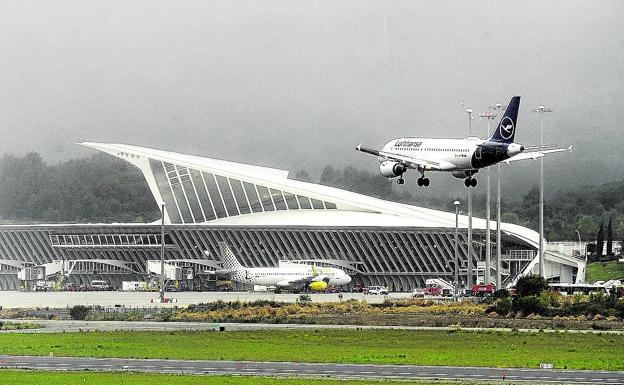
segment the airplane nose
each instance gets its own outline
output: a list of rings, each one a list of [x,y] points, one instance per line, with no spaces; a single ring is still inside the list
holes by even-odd
[[[345,284],[347,284],[351,282],[352,280],[351,276],[347,275],[345,275]]]

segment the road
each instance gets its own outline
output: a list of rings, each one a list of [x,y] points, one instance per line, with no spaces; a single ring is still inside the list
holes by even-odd
[[[271,292],[182,292],[166,293],[166,297],[175,299],[175,302],[162,304],[151,302],[159,297],[157,292],[122,292],[114,291],[92,292],[33,292],[3,291],[0,300],[0,306],[6,309],[13,308],[32,308],[45,306],[51,308],[64,308],[76,305],[96,305],[108,307],[117,305],[127,307],[159,307],[170,308],[174,306],[185,306],[192,304],[214,302],[220,300],[225,302],[236,301],[249,302],[259,300],[270,300],[293,303],[299,298],[299,294],[275,294]],[[387,298],[411,298],[411,293],[391,293],[387,296],[371,295],[366,295],[359,293],[342,293],[344,301],[351,299],[363,300],[372,303],[381,303]],[[309,295],[313,302],[340,302],[338,294],[321,294],[313,293]]]
[[[539,369],[496,368],[395,365],[378,365],[315,363],[226,361],[200,361],[149,359],[84,358],[37,356],[10,356],[0,355],[0,368],[11,368],[45,370],[77,370],[145,372],[175,374],[270,376],[305,377],[321,377],[364,379],[439,380],[505,381],[514,381],[561,384],[624,384],[624,372]]]
[[[444,331],[459,330],[455,326],[445,327],[397,326],[367,325],[356,325],[342,324],[338,325],[308,324],[283,324],[261,323],[221,323],[199,322],[167,322],[145,321],[90,321],[68,320],[32,320],[10,319],[0,319],[0,322],[36,323],[44,328],[16,330],[2,330],[0,333],[50,333],[96,331],[117,331],[122,330],[145,331],[200,331],[204,330],[211,331],[244,331],[267,330],[305,330],[358,329],[393,329],[417,331],[422,330],[440,330]],[[539,332],[561,332],[561,330],[547,329],[521,329],[501,328],[477,328],[460,328],[465,331],[475,331],[528,332],[532,333]],[[624,330],[612,330],[606,331],[587,329],[589,330],[575,330],[571,329],[564,332],[569,333],[624,334]]]

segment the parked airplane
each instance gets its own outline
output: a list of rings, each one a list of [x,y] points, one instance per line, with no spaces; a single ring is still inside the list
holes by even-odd
[[[416,169],[422,175],[417,181],[418,186],[429,186],[430,180],[425,175],[425,171],[442,171],[449,172],[457,178],[465,178],[465,187],[476,187],[477,181],[473,176],[481,169],[502,162],[508,163],[521,160],[541,158],[547,154],[570,150],[572,146],[565,149],[548,146],[526,148],[520,144],[514,142],[517,123],[517,118],[520,101],[520,96],[513,96],[505,112],[489,139],[482,139],[475,137],[469,137],[465,139],[438,139],[405,137],[391,140],[380,150],[370,149],[361,145],[356,146],[356,150],[378,156],[380,163],[379,169],[382,175],[389,178],[398,177],[397,184],[404,184],[403,174],[409,169]]]
[[[336,286],[348,284],[351,280],[350,276],[340,269],[328,267],[317,267],[313,265],[281,261],[278,267],[266,268],[249,268],[242,266],[229,246],[224,243],[219,243],[220,251],[224,266],[224,270],[217,271],[217,274],[228,275],[232,280],[252,285],[273,286],[277,288],[282,288],[291,287],[296,288],[306,286],[315,291],[324,291],[330,285]]]

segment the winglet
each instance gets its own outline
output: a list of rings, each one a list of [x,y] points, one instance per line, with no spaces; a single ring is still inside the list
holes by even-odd
[[[362,145],[361,143],[359,144],[355,147],[355,150],[360,151],[361,151],[361,147]]]

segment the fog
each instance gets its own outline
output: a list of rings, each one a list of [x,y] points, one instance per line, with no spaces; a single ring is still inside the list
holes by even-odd
[[[624,1],[394,1],[226,1],[143,1],[121,2],[85,1],[4,1],[0,18],[0,69],[1,153],[39,152],[49,163],[90,155],[94,151],[75,145],[79,141],[98,141],[132,144],[287,169],[293,172],[304,169],[316,176],[327,163],[339,168],[352,165],[377,172],[377,159],[353,150],[356,143],[379,147],[395,136],[466,137],[468,124],[465,108],[470,105],[478,114],[497,102],[506,103],[513,94],[523,96],[515,140],[527,146],[539,143],[539,116],[529,111],[541,103],[556,109],[544,117],[544,142],[574,147],[574,152],[553,156],[545,161],[548,191],[585,184],[602,183],[624,177],[621,155],[624,114]],[[504,166],[505,190],[518,195],[537,183],[537,162]],[[463,182],[443,173],[430,175],[433,187],[418,190],[413,172],[404,188],[418,195],[463,190]],[[474,119],[473,134],[485,136],[486,122]]]

